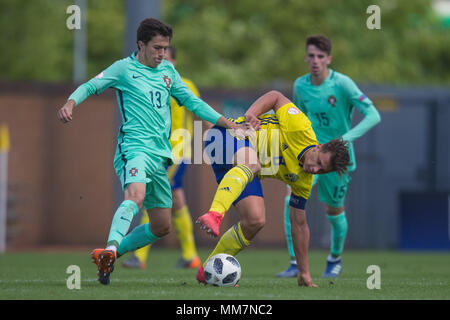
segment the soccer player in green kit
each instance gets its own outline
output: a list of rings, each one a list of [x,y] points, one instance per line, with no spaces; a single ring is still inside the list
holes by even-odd
[[[310,73],[300,77],[294,82],[293,95],[293,101],[307,116],[310,120],[320,145],[340,136],[349,143],[350,163],[348,173],[340,175],[335,172],[314,176],[313,185],[318,183],[319,200],[325,203],[327,216],[331,226],[331,247],[323,277],[328,278],[337,278],[343,269],[341,258],[347,233],[347,222],[344,204],[351,173],[356,167],[356,162],[352,141],[363,135],[380,121],[380,115],[370,99],[362,93],[355,83],[347,76],[327,67],[331,62],[331,42],[327,37],[320,35],[307,37],[305,61],[308,65]],[[278,274],[279,277],[296,277],[298,270],[294,254],[290,228],[289,211],[289,195],[285,200],[284,216],[286,237],[291,260],[291,264],[288,269]],[[351,128],[352,116],[355,108],[365,116],[355,127]]]
[[[107,242],[106,248],[92,250],[92,258],[98,269],[98,280],[103,284],[109,284],[115,261],[121,255],[152,243],[169,233],[171,226],[172,193],[165,166],[173,163],[172,151],[169,141],[171,124],[170,97],[174,97],[180,106],[185,106],[189,110],[202,119],[222,127],[235,130],[238,135],[243,135],[241,130],[246,126],[238,126],[226,119],[197,97],[192,92],[181,79],[179,74],[171,63],[163,59],[172,37],[172,28],[158,20],[150,18],[142,21],[137,30],[137,50],[131,56],[117,61],[94,78],[78,87],[71,95],[65,104],[58,112],[59,118],[64,124],[72,120],[73,108],[93,94],[98,94],[110,87],[115,89],[122,120],[114,162],[114,167],[124,190],[124,200],[114,214]],[[138,213],[141,207],[147,209],[151,223],[140,225],[127,234],[133,217]]]

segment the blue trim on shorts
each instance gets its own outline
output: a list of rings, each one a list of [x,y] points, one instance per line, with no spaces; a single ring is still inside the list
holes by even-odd
[[[187,164],[183,161],[178,166],[177,170],[171,181],[170,182],[172,191],[173,190],[183,188],[183,178],[187,168]]]
[[[123,176],[124,183],[124,187],[126,184],[126,172],[127,160],[122,150],[122,144],[124,140],[123,137],[124,134],[122,129],[123,127],[122,125],[120,128],[120,132],[122,132],[122,142],[118,144],[120,155],[121,153],[121,158],[124,164],[123,167],[123,172],[124,178]]]
[[[124,141],[124,138],[125,134],[123,130],[123,123],[118,131],[122,134],[122,140],[119,144],[118,146],[122,161],[124,162],[123,170],[124,178],[124,187],[126,184],[126,170],[127,160],[123,154],[122,145]],[[121,90],[116,89],[119,97],[119,108],[121,112],[123,118],[123,122],[124,124],[127,120],[124,108],[123,98],[123,94]]]
[[[127,120],[124,108],[123,95],[122,91],[117,89],[116,89],[118,93],[119,97],[119,107],[123,118],[123,122],[126,122]]]
[[[305,210],[307,200],[299,196],[297,196],[291,193],[289,204],[291,206],[298,209]]]
[[[243,140],[239,140],[235,138],[231,139],[233,140],[228,139],[229,142],[233,141],[233,145],[228,145],[227,142],[226,135],[230,135],[228,134],[225,128],[215,126],[211,129],[216,129],[221,131],[222,143],[222,149],[217,151],[222,153],[223,163],[212,162],[211,166],[215,175],[217,183],[219,184],[223,178],[226,173],[234,167],[233,163],[225,160],[233,159],[234,154],[242,147],[248,147],[253,148],[249,140],[247,139]],[[240,195],[233,203],[234,206],[241,200],[249,196],[258,196],[264,198],[263,193],[262,186],[260,180],[257,176],[254,176],[253,180],[248,183],[246,187]],[[208,135],[205,141],[205,148],[212,143],[218,143],[221,141],[217,141]],[[210,156],[214,157],[216,156],[215,152]],[[212,161],[215,159],[211,159]]]
[[[217,163],[213,162],[212,164],[227,165],[227,164],[233,166],[233,162],[234,154],[240,149],[244,147],[248,147],[253,149],[249,139],[238,139],[230,135],[226,128],[215,126],[208,131],[208,134],[205,140],[205,149],[214,142],[215,145],[221,146],[221,148],[212,150],[210,157],[211,161],[217,160],[218,161],[222,161],[222,163]],[[217,136],[211,133],[218,130],[220,132],[220,136],[219,141],[216,141]],[[232,142],[231,146],[228,142]],[[211,160],[211,157],[216,158]]]

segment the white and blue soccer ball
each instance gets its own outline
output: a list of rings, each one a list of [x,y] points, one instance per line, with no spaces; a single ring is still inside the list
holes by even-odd
[[[213,256],[206,262],[204,270],[204,274],[206,282],[211,285],[216,286],[232,286],[236,285],[239,281],[241,277],[241,267],[238,261],[234,256],[224,253],[220,253]]]

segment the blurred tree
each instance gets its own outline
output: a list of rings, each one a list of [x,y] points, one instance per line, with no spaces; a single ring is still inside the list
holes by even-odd
[[[349,0],[343,1],[311,0],[230,0],[226,1],[204,0],[172,0],[163,2],[166,21],[174,27],[174,43],[179,49],[179,71],[190,75],[200,86],[253,87],[270,84],[275,81],[291,83],[298,76],[308,72],[304,61],[304,43],[307,36],[320,33],[329,36],[333,44],[333,62],[331,67],[348,74],[357,81],[376,83],[401,84],[435,84],[450,83],[450,39],[448,29],[440,28],[438,20],[432,10],[431,0],[413,0],[409,1],[393,0],[376,1],[372,0]],[[366,21],[369,16],[366,12],[367,7],[373,4],[379,5],[381,10],[381,30],[369,30],[366,26]]]
[[[115,61],[124,57],[124,37],[125,31],[124,0],[88,0],[88,66],[87,73],[89,78],[96,75]]]
[[[0,78],[11,80],[36,80],[57,81],[71,78],[72,55],[70,50],[72,42],[72,37],[66,26],[66,7],[70,5],[70,1],[56,1],[48,0],[44,1],[8,0],[0,0],[0,36],[2,47],[0,54]]]
[[[67,28],[66,21],[70,15],[66,13],[67,7],[75,3],[70,0],[36,0],[32,1],[22,0],[0,0],[0,38],[3,45],[0,54],[0,80],[23,80],[52,82],[71,81],[72,77],[73,51],[73,31]],[[123,51],[123,33],[124,27],[123,0],[97,0],[88,2],[87,22],[88,38],[87,50],[88,60],[87,73],[88,77],[94,76],[117,59],[122,57]]]
[[[273,86],[278,83],[290,85],[295,78],[308,71],[304,61],[304,43],[307,36],[320,33],[329,36],[333,44],[333,61],[331,67],[349,75],[358,82],[397,84],[450,84],[450,34],[433,11],[430,0],[313,0],[229,0],[225,1],[209,0],[161,0],[164,20],[174,28],[173,44],[178,48],[178,69],[204,88],[221,86],[247,88],[265,85]],[[0,80],[72,81],[72,69],[73,31],[66,29],[66,8],[75,2],[70,0],[0,0],[0,37],[3,45],[0,54]],[[124,17],[124,0],[88,0],[88,78],[93,76],[116,60],[123,57]],[[381,30],[370,30],[366,27],[367,7],[373,4],[379,5],[381,10]]]

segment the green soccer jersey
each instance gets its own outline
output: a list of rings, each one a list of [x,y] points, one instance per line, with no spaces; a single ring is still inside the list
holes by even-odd
[[[363,94],[354,82],[347,76],[329,68],[329,74],[325,81],[321,85],[317,86],[311,84],[310,73],[300,77],[294,82],[293,95],[293,101],[307,116],[310,120],[319,143],[325,143],[340,136],[349,142],[350,163],[349,171],[353,171],[356,167],[356,161],[352,141],[362,135],[381,120],[378,112],[369,98]],[[355,127],[351,128],[353,112],[355,107],[364,115],[364,119]]]
[[[116,157],[132,157],[134,153],[146,154],[150,156],[158,156],[166,158],[169,162],[173,162],[171,146],[169,142],[171,125],[170,96],[174,97],[179,106],[183,106],[201,118],[214,124],[222,116],[192,93],[192,92],[181,79],[179,74],[171,63],[164,60],[155,68],[148,67],[140,63],[136,57],[137,51],[130,56],[117,61],[94,78],[80,86],[69,98],[75,101],[76,106],[92,94],[99,94],[107,88],[115,88],[117,100],[122,118],[122,125],[119,131]]]

